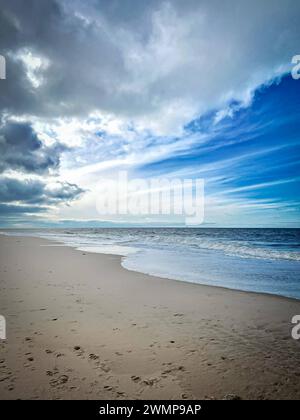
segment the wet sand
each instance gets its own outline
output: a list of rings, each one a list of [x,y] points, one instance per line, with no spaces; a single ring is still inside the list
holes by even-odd
[[[7,340],[0,340],[0,399],[222,399],[226,398],[259,399],[300,399],[300,342],[291,338],[291,318],[300,312],[300,301],[268,295],[234,291],[158,278],[125,270],[120,266],[120,257],[82,252],[44,240],[33,238],[0,236],[0,314],[7,318]]]

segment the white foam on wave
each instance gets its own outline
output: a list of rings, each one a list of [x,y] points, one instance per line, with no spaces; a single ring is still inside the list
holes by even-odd
[[[198,244],[198,248],[203,249],[221,251],[227,255],[236,256],[243,258],[255,258],[262,259],[287,260],[300,261],[300,253],[296,251],[276,251],[269,248],[255,247],[238,243],[240,244],[222,243],[212,243],[204,242]]]
[[[75,248],[78,250],[84,252],[95,253],[106,254],[123,256],[127,256],[131,254],[135,253],[139,250],[136,248],[128,247],[116,245],[111,245],[113,246],[88,246]]]
[[[262,236],[259,241],[245,235],[242,239],[239,237],[235,238],[235,234],[234,230],[221,234],[211,233],[207,231],[203,234],[197,234],[193,230],[187,231],[188,230],[175,229],[170,232],[165,229],[157,230],[137,229],[85,229],[83,230],[50,230],[13,232],[3,232],[3,234],[16,235],[37,236],[43,238],[61,242],[65,244],[76,248],[89,247],[94,247],[94,252],[110,253],[118,255],[128,255],[129,249],[160,249],[163,251],[172,249],[176,250],[179,248],[185,252],[194,251],[208,250],[220,252],[226,255],[244,258],[271,260],[279,260],[300,261],[300,253],[298,250],[299,242],[284,244],[284,238],[277,237],[275,243],[273,238],[266,237]]]

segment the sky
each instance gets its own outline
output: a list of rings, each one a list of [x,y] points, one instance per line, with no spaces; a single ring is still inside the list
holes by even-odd
[[[0,54],[6,59],[6,79],[0,79],[0,226],[5,227],[166,226],[182,226],[183,219],[173,214],[161,217],[152,215],[100,215],[97,205],[102,187],[122,170],[132,179],[203,179],[205,187],[205,215],[202,227],[300,227],[299,185],[300,137],[300,80],[292,77],[293,57],[300,53],[300,4],[298,0],[226,0],[221,2],[216,0],[109,0],[0,0]]]

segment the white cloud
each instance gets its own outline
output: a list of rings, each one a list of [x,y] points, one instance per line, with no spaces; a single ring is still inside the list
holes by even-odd
[[[24,65],[26,70],[26,75],[28,79],[34,88],[39,88],[42,84],[46,82],[45,76],[45,72],[49,66],[49,62],[47,58],[39,56],[35,54],[30,50],[26,48],[17,51],[16,55],[11,57],[21,61]]]

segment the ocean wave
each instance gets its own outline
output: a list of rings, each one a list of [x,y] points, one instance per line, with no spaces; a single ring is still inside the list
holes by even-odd
[[[252,258],[278,260],[287,260],[300,261],[300,253],[296,251],[282,251],[284,250],[277,251],[273,250],[266,246],[265,248],[253,247],[248,245],[242,244],[213,243],[203,243],[196,245],[201,249],[220,251],[224,252],[227,255],[235,256],[243,258]]]
[[[170,229],[159,228],[161,229],[95,229],[37,230],[24,232],[10,231],[9,234],[23,234],[59,241],[73,247],[88,246],[125,246],[140,249],[181,249],[185,252],[207,250],[242,258],[247,258],[271,260],[281,260],[300,261],[300,231],[293,229],[288,230],[280,229]]]
[[[293,230],[278,230],[196,229],[69,229],[65,230],[3,231],[2,233],[16,236],[35,236],[65,244],[81,250],[119,255],[122,257],[122,266],[127,269],[172,279],[210,285],[282,295],[300,299],[299,264],[300,259],[299,246],[300,232]]]

